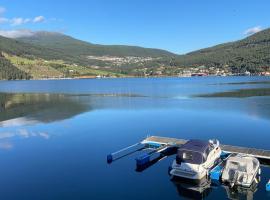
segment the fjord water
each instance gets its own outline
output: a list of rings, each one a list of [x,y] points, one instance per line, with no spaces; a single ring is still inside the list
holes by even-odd
[[[270,98],[269,94],[270,86],[270,77],[197,77],[192,78],[151,78],[67,80],[21,81],[0,81],[0,112],[0,198],[5,199],[156,199],[183,199],[189,196],[194,196],[192,192],[185,192],[180,185],[173,183],[167,173],[168,168],[175,156],[164,159],[152,166],[141,172],[137,172],[134,159],[137,155],[132,155],[116,161],[111,164],[106,164],[106,155],[123,147],[136,143],[148,135],[155,135],[188,139],[195,138],[201,139],[218,138],[223,144],[228,144],[266,149],[270,149]],[[247,194],[255,199],[265,199],[270,198],[270,194],[265,191],[265,183],[270,177],[270,169],[263,166],[261,180],[256,189],[248,191],[231,191],[221,186],[213,186],[203,195],[205,199],[228,199],[228,193],[238,199],[246,199]]]

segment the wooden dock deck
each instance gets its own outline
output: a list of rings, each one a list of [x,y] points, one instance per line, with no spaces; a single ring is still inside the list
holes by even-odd
[[[148,137],[141,142],[144,143],[156,143],[164,145],[170,145],[168,144],[175,145],[182,145],[186,143],[187,141],[188,140],[173,138],[166,137],[154,136],[150,136]]]
[[[221,144],[220,145],[221,149],[226,152],[231,153],[242,153],[247,155],[256,157],[256,158],[265,160],[270,161],[270,150],[266,150],[253,148],[244,147]],[[180,146],[186,143],[189,140],[173,138],[165,137],[154,136],[150,136],[143,140],[141,143],[155,143],[163,145],[171,145]]]

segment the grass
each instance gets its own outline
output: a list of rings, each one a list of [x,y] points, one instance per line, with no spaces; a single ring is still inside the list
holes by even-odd
[[[4,55],[6,59],[7,59],[15,66],[19,69],[27,73],[33,77],[33,79],[52,78],[59,78],[90,77],[102,76],[111,77],[121,77],[125,76],[123,74],[102,70],[93,69],[89,67],[80,66],[78,65],[65,63],[64,61],[60,60],[54,60],[34,59],[30,59],[28,58],[11,55],[5,53]]]
[[[15,66],[19,69],[27,73],[33,77],[33,79],[50,78],[55,78],[64,77],[64,74],[61,72],[55,69],[49,65],[43,60],[41,59],[37,59],[33,60],[21,57],[8,55],[9,54],[4,54],[5,58],[7,59]]]

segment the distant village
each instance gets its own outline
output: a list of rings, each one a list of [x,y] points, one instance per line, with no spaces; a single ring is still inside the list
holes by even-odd
[[[232,73],[229,68],[220,68],[210,67],[201,66],[197,67],[189,67],[182,70],[178,75],[182,77],[199,76],[270,76],[270,71],[261,72],[257,73],[252,73],[248,71],[247,71],[240,73]]]
[[[255,74],[248,71],[243,72],[239,73],[233,73],[229,67],[218,68],[216,67],[208,67],[203,65],[194,67],[188,67],[156,66],[154,63],[152,67],[144,67],[146,63],[158,61],[161,58],[145,57],[140,57],[130,56],[126,57],[104,56],[87,56],[88,59],[93,60],[101,61],[106,63],[106,66],[101,67],[99,66],[91,66],[91,68],[97,69],[101,69],[103,68],[108,69],[112,69],[112,70],[116,67],[122,68],[124,71],[126,67],[135,64],[141,67],[128,68],[129,72],[127,76],[149,77],[156,76],[177,76],[181,77],[202,76],[270,76],[270,67],[268,67],[269,71],[260,72]],[[102,78],[107,76],[102,76],[98,75],[97,78]]]
[[[247,71],[240,73],[234,73],[229,69],[231,68],[224,68],[208,67],[204,66],[194,67],[166,67],[160,66],[162,67],[152,68],[145,68],[137,69],[137,73],[141,76],[150,77],[155,76],[159,77],[164,76],[174,76],[183,77],[204,76],[270,76],[270,70],[258,73],[252,73],[248,71]]]

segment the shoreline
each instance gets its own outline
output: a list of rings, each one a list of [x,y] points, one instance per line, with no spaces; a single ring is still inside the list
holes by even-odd
[[[49,78],[31,79],[16,79],[12,80],[4,79],[0,79],[0,81],[34,81],[39,80],[37,81],[45,80],[43,81],[50,80],[72,80],[89,79],[116,79],[133,78],[146,78],[144,79],[151,78],[198,78],[215,77],[270,77],[270,75],[253,75],[249,76],[239,75],[232,75],[222,76],[212,75],[209,75],[205,76],[132,76],[114,77],[89,77],[77,77],[55,78]]]

